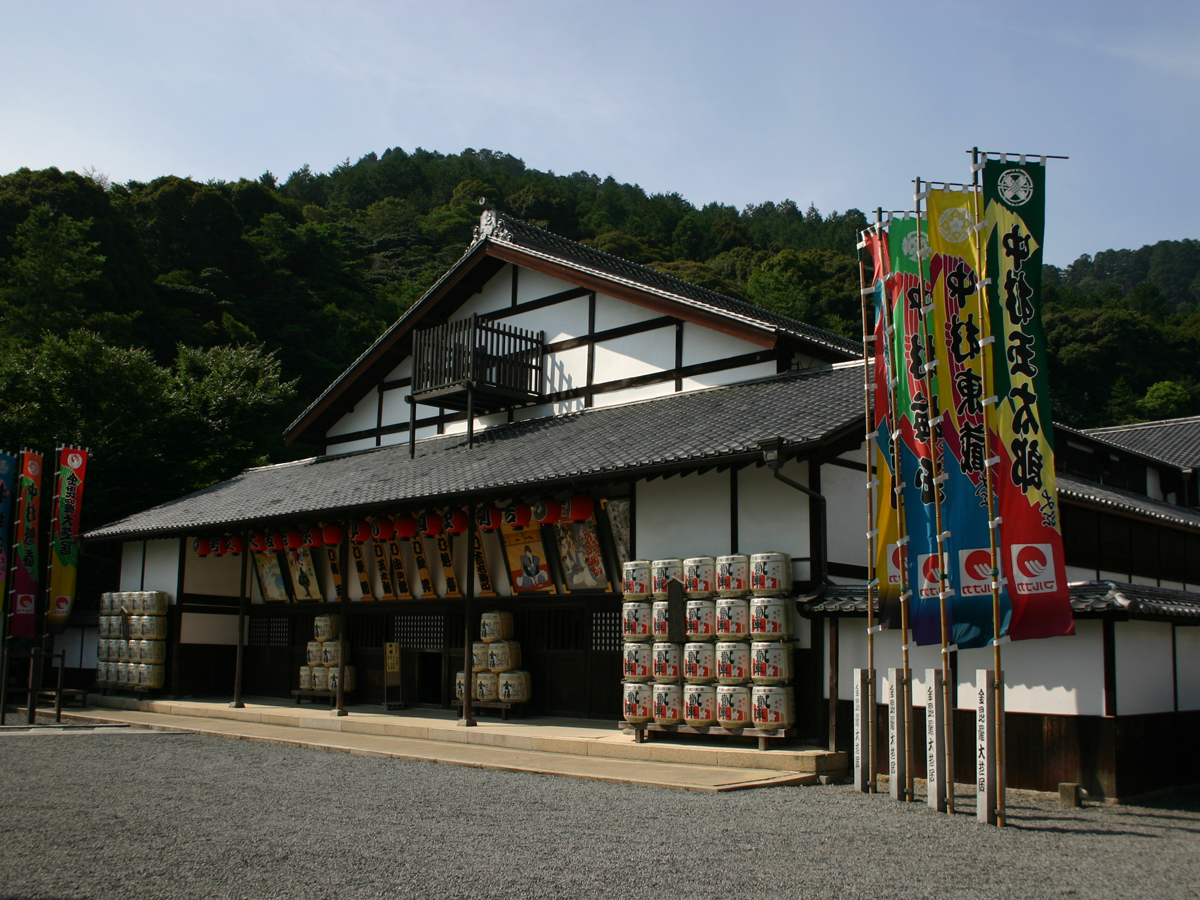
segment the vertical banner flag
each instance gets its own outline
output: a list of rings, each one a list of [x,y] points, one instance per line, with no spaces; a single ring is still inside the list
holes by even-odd
[[[0,612],[5,612],[8,593],[9,549],[12,501],[18,461],[16,455],[0,450]]]
[[[994,390],[998,398],[996,454],[1000,457],[994,480],[1000,526],[1002,564],[1011,604],[1011,621],[1007,633],[1014,641],[1075,633],[1066,580],[1053,451],[1054,437],[1050,411],[1045,337],[1040,315],[1042,251],[1045,211],[1045,164],[988,159],[983,170],[984,203],[990,229],[987,252],[991,324],[997,340],[993,356]]]
[[[896,365],[896,402],[894,430],[899,431],[899,466],[907,537],[907,583],[912,593],[910,623],[916,644],[941,643],[941,626],[934,490],[943,487],[933,482],[933,461],[930,454],[931,419],[937,416],[936,395],[927,397],[925,383],[927,361],[922,301],[929,294],[927,221],[921,221],[921,234],[917,234],[917,219],[893,218],[889,230],[889,254],[892,270],[890,297],[893,327],[892,350]],[[936,385],[936,376],[930,373],[931,386]]]
[[[81,505],[88,452],[81,448],[65,447],[59,449],[58,468],[52,520],[48,625],[60,630],[67,623],[75,596],[80,548],[79,541]]]
[[[877,484],[875,488],[874,526],[877,531],[875,550],[875,567],[880,603],[880,624],[885,628],[900,628],[899,600],[901,591],[900,554],[898,543],[898,523],[891,439],[894,419],[891,409],[891,395],[889,381],[893,376],[893,354],[887,342],[887,281],[890,271],[886,233],[869,230],[864,233],[864,241],[873,265],[874,335],[873,384],[872,388],[874,451],[872,463]]]
[[[931,190],[928,199],[930,262],[933,307],[930,328],[934,337],[940,406],[944,410],[941,470],[945,476],[942,527],[951,533],[944,545],[951,597],[950,608],[953,625],[951,641],[961,649],[984,647],[993,640],[992,577],[985,463],[990,455],[984,400],[983,348],[991,331],[979,303],[980,262],[977,257],[975,195],[969,188]],[[1002,624],[1008,609],[1007,596],[1001,593]]]
[[[36,636],[36,599],[39,588],[39,567],[38,522],[42,473],[42,456],[26,449],[21,456],[12,577],[13,605],[10,635],[17,638],[32,638]]]

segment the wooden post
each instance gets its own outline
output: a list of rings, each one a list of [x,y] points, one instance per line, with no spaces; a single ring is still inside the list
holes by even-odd
[[[866,793],[874,791],[874,779],[873,754],[868,746],[874,732],[870,726],[874,713],[874,697],[872,672],[868,669],[856,668],[854,672],[853,694],[854,706],[853,731],[853,773],[855,790]]]
[[[245,705],[242,699],[242,683],[243,685],[246,606],[248,589],[249,532],[243,532],[242,539],[240,592],[239,596],[238,633],[236,653],[234,696],[230,708],[243,709]]]
[[[888,672],[889,794],[892,800],[906,800],[908,796],[907,786],[909,777],[908,756],[908,735],[906,717],[908,708],[906,678],[909,670],[905,669],[890,668]]]
[[[997,679],[994,670],[979,669],[976,673],[975,695],[976,699],[976,744],[975,767],[977,798],[976,818],[980,824],[997,824],[997,730],[995,726],[996,709],[994,683]]]
[[[477,725],[472,713],[473,688],[472,681],[471,649],[472,641],[471,615],[475,589],[474,566],[472,560],[467,566],[467,589],[463,599],[464,619],[464,640],[463,644],[464,658],[464,688],[462,710],[462,717],[457,724],[464,727],[472,727]],[[468,528],[467,535],[469,546],[473,547],[476,533],[475,510],[475,503],[469,503],[467,509]]]
[[[408,400],[410,407],[409,451],[410,459],[415,458],[415,433],[417,417],[416,403],[412,395],[410,386],[410,394],[406,399]],[[415,375],[412,383],[415,383]]]
[[[829,729],[828,742],[829,750],[836,751],[837,747],[838,678],[839,660],[839,619],[831,616],[829,620]]]
[[[339,613],[340,619],[338,680],[336,691],[336,708],[331,714],[338,717],[347,716],[344,705],[345,657],[348,644],[346,639],[348,632],[347,604],[349,587],[349,580],[344,575],[343,580],[343,588],[339,595]],[[341,571],[346,574],[349,564],[349,547],[351,538],[353,523],[351,519],[347,519],[343,545],[339,549],[341,557]]]
[[[944,746],[944,719],[946,712],[941,669],[930,668],[925,670],[926,736],[927,805],[939,812],[945,812],[947,795],[945,767],[946,756]]]

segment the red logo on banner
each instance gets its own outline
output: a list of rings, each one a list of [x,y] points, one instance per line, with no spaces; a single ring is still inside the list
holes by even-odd
[[[940,568],[937,554],[918,555],[918,563],[921,579],[920,596],[925,598],[937,596],[940,590]]]
[[[1055,575],[1053,547],[1049,544],[1014,544],[1011,548],[1013,567],[1013,580],[1016,592],[1020,594],[1047,593],[1058,590]]]
[[[33,614],[34,610],[34,595],[30,594],[18,594],[16,597],[14,611],[17,615],[29,614]]]
[[[890,553],[888,558],[887,575],[887,583],[890,585],[900,586],[902,584],[901,573],[901,558],[900,549],[898,545],[893,544],[889,546]]]
[[[57,596],[54,602],[54,615],[65,616],[69,614],[72,600],[71,596]]]
[[[959,550],[960,570],[960,593],[965,596],[976,595],[990,593],[991,587],[991,556],[989,550],[975,549]]]

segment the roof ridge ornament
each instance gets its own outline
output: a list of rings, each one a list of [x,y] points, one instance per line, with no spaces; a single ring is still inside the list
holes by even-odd
[[[474,229],[472,239],[472,246],[489,237],[495,240],[511,242],[513,236],[506,221],[492,206],[485,197],[480,196],[479,200],[482,210],[479,223]]]

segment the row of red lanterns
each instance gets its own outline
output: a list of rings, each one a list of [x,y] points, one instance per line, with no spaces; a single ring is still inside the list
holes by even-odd
[[[460,534],[468,530],[467,513],[461,509],[449,509],[443,513],[425,512],[416,515],[382,516],[351,524],[350,539],[355,542],[389,540],[394,537],[408,539],[417,535]],[[591,517],[595,508],[592,498],[579,496],[564,502],[552,500],[539,501],[532,506],[519,502],[503,509],[491,505],[478,507],[476,511],[476,523],[483,532],[497,531],[503,522],[514,527],[527,527],[532,521],[541,524],[553,524],[563,521],[583,521]],[[249,544],[251,552],[261,552],[340,545],[346,536],[346,528],[338,523],[320,527],[251,533]],[[195,549],[199,556],[239,555],[242,550],[242,537],[234,535],[216,538],[196,538]]]

